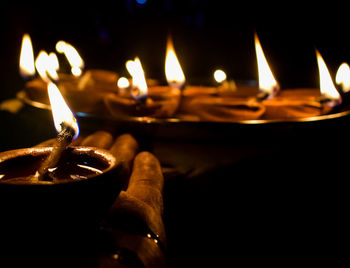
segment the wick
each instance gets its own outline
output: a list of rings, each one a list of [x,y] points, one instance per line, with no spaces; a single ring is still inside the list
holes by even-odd
[[[56,166],[60,159],[62,154],[64,151],[72,141],[75,134],[75,132],[73,128],[64,123],[61,123],[62,130],[59,133],[53,145],[53,149],[49,155],[42,164],[37,172],[39,181],[49,180],[51,181],[54,179],[49,176],[48,175],[49,169],[50,169]]]

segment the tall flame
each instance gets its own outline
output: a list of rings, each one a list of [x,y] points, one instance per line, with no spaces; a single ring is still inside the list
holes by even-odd
[[[341,85],[342,91],[345,92],[349,92],[350,90],[350,68],[348,64],[346,63],[342,63],[339,67],[335,78],[336,84]]]
[[[71,71],[74,76],[78,77],[82,74],[82,70],[84,67],[84,62],[83,60],[76,49],[70,44],[64,41],[58,41],[56,44],[56,48],[57,52],[62,53],[65,55],[71,67]]]
[[[320,82],[320,86],[321,94],[332,102],[327,103],[332,106],[333,105],[338,102],[341,102],[341,97],[334,85],[330,74],[326,65],[321,55],[318,50],[316,50],[316,54],[317,58],[319,72]]]
[[[34,76],[35,72],[34,60],[34,56],[32,44],[29,34],[24,34],[22,38],[22,42],[20,55],[20,59],[19,63],[20,73],[22,77],[27,78],[33,76]]]
[[[133,88],[132,95],[135,99],[144,99],[148,94],[148,89],[146,81],[144,72],[139,58],[135,57],[134,61],[130,60],[126,62],[126,67],[128,71],[132,77]]]
[[[171,37],[168,37],[165,64],[165,73],[168,84],[175,87],[182,87],[185,82],[185,77],[180,64],[177,58],[174,47]]]
[[[78,137],[79,133],[79,127],[76,119],[74,115],[66,103],[64,99],[59,90],[55,84],[51,82],[49,82],[47,88],[52,111],[53,119],[55,128],[57,132],[61,132],[63,128],[62,127],[63,125],[67,125],[73,129],[75,133],[74,138],[74,139]]]
[[[268,94],[269,97],[272,97],[278,92],[279,86],[268,64],[261,46],[260,42],[256,33],[255,33],[254,37],[255,43],[255,48],[256,52],[258,69],[259,81],[259,89],[264,93]]]

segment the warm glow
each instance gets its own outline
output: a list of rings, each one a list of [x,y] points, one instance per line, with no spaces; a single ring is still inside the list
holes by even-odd
[[[35,61],[35,66],[41,78],[47,83],[51,81],[50,78],[56,81],[57,80],[59,79],[57,72],[57,71],[59,67],[57,56],[56,57],[55,53],[50,53],[50,55],[48,55],[44,50],[40,51]]]
[[[128,71],[132,77],[132,81],[133,87],[132,96],[137,99],[141,99],[145,98],[148,94],[148,89],[146,81],[144,72],[139,58],[135,57],[134,61],[130,60],[126,62],[126,67]]]
[[[185,77],[179,62],[177,58],[173,44],[172,40],[169,36],[167,43],[167,47],[165,63],[165,73],[168,84],[175,87],[182,87],[185,82]]]
[[[331,76],[323,59],[319,52],[316,49],[316,53],[318,65],[320,80],[320,86],[321,94],[326,98],[337,102],[341,101],[341,97],[339,93],[335,87],[332,80]],[[330,106],[331,105],[333,103],[329,102]]]
[[[76,119],[72,112],[66,103],[64,99],[59,90],[55,84],[51,82],[49,82],[47,88],[52,111],[53,118],[55,129],[56,127],[57,132],[61,132],[62,130],[62,124],[65,124],[71,127],[75,132],[74,139],[78,137],[79,133],[79,127]]]
[[[259,40],[257,34],[255,34],[255,47],[257,59],[258,72],[259,80],[259,88],[262,92],[266,93],[270,96],[268,97],[273,97],[277,92],[279,88],[279,86],[270,68],[269,67],[263,51]]]
[[[120,77],[117,82],[117,84],[118,88],[123,89],[128,88],[130,85],[129,80],[125,77]]]
[[[31,39],[29,35],[30,34],[24,34],[22,39],[22,43],[21,48],[19,65],[20,69],[20,74],[25,78],[33,76],[35,74],[34,57],[33,49]]]
[[[83,60],[75,48],[70,44],[66,42],[62,41],[58,41],[56,44],[56,48],[57,52],[65,54],[66,57],[71,67],[71,71],[73,75],[78,77],[82,74],[82,70],[84,67],[84,62]]]
[[[214,78],[217,83],[221,83],[225,81],[227,77],[225,72],[223,70],[219,69],[217,69],[214,73]]]
[[[337,84],[341,86],[343,92],[349,92],[350,90],[350,68],[348,64],[346,63],[342,63],[339,68],[337,72],[335,80]]]

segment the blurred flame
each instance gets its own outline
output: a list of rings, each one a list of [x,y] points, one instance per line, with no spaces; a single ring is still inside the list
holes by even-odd
[[[76,49],[70,44],[64,41],[58,41],[56,44],[56,48],[57,52],[65,54],[66,57],[71,67],[71,71],[73,75],[78,77],[82,74],[82,70],[84,67],[84,62],[83,60]]]
[[[172,40],[169,36],[167,43],[167,47],[165,63],[165,73],[168,84],[175,87],[179,87],[180,88],[185,82],[185,77],[180,64],[177,58]]]
[[[334,85],[330,74],[324,61],[321,55],[317,49],[316,51],[320,80],[320,86],[321,94],[332,101],[339,102],[341,101],[341,97]],[[334,104],[328,103],[332,106]]]
[[[31,39],[29,35],[30,34],[24,34],[22,38],[22,43],[21,48],[19,65],[20,69],[20,73],[22,77],[26,78],[35,75],[34,56],[33,49]]]
[[[349,92],[350,90],[350,68],[348,64],[346,63],[342,63],[339,67],[338,72],[337,70],[336,79],[335,77],[336,84],[341,85],[342,91],[345,92]]]
[[[130,85],[129,80],[125,77],[120,77],[117,82],[117,84],[118,88],[123,89],[128,88]]]
[[[51,81],[48,75],[54,80],[57,81],[59,78],[57,72],[59,65],[58,60],[56,54],[52,52],[48,56],[47,52],[43,51],[40,51],[35,61],[35,66],[41,78],[47,83]]]
[[[225,81],[227,77],[225,72],[223,70],[219,69],[218,69],[216,70],[215,70],[214,74],[214,78],[217,83],[221,83]]]
[[[263,51],[260,42],[256,33],[254,37],[255,41],[255,48],[256,52],[258,69],[259,81],[259,88],[262,92],[266,93],[271,97],[272,97],[278,92],[279,86],[270,68],[269,67]]]
[[[134,61],[130,60],[126,62],[126,67],[128,71],[132,77],[132,82],[133,86],[132,95],[135,99],[142,99],[148,96],[148,89],[146,81],[144,72],[139,58],[135,57]]]
[[[74,115],[66,103],[58,88],[54,83],[50,82],[49,82],[47,87],[48,91],[49,98],[51,106],[54,123],[55,128],[57,132],[61,132],[63,128],[61,127],[65,124],[72,128],[75,132],[74,139],[78,137],[79,133],[79,127],[76,119]]]

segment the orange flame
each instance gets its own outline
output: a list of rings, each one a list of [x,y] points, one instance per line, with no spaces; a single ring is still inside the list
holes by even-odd
[[[341,102],[341,97],[334,85],[330,74],[324,60],[318,50],[316,50],[317,61],[318,65],[320,81],[320,87],[321,95],[330,100],[327,105],[333,106],[340,102]]]
[[[167,47],[165,63],[165,73],[168,84],[174,87],[176,87],[181,88],[185,82],[185,77],[180,64],[176,55],[173,43],[171,37],[169,37],[167,41]]]
[[[49,82],[47,87],[48,91],[49,98],[51,106],[54,123],[55,128],[57,132],[61,132],[62,130],[62,125],[65,124],[71,127],[74,131],[75,132],[74,139],[78,137],[79,133],[79,127],[76,119],[74,115],[66,103],[58,88],[54,83],[50,82]]]
[[[271,98],[275,95],[276,95],[279,89],[279,86],[268,64],[261,46],[260,42],[256,33],[255,34],[254,38],[255,42],[255,48],[256,52],[258,69],[259,83],[259,89],[264,93],[265,93]]]
[[[27,78],[29,77],[34,76],[35,72],[34,60],[34,56],[32,44],[29,34],[24,34],[22,40],[21,50],[19,63],[20,73],[22,77]]]

